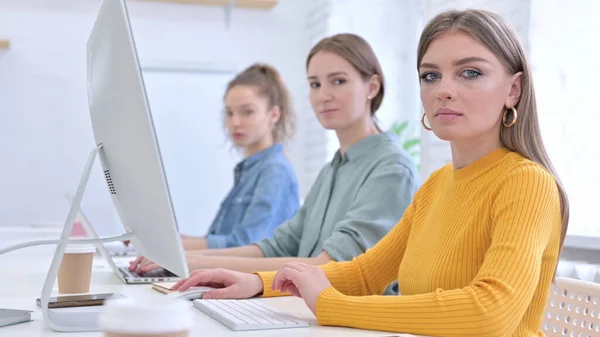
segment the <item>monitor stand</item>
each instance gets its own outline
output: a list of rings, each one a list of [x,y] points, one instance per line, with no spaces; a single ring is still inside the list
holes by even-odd
[[[40,300],[44,319],[47,325],[52,329],[56,331],[69,332],[100,331],[98,320],[99,312],[86,311],[82,309],[78,312],[65,312],[64,309],[49,309],[48,304],[67,245],[76,243],[91,244],[95,244],[97,248],[104,243],[118,241],[128,240],[134,237],[134,234],[129,232],[127,234],[100,239],[91,226],[87,226],[86,231],[91,238],[78,240],[69,239],[78,210],[79,211],[82,199],[96,158],[98,154],[102,149],[102,144],[99,144],[90,154],[72,203],[59,241],[42,289]]]

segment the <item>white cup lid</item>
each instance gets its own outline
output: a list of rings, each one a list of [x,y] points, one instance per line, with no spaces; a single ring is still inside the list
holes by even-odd
[[[99,319],[100,326],[105,331],[127,333],[165,333],[185,331],[190,329],[193,323],[191,307],[189,302],[181,299],[169,298],[162,296],[153,297],[135,298],[123,298],[106,300],[103,307],[103,311]]]
[[[65,254],[69,254],[94,253],[96,252],[96,248],[94,245],[88,244],[68,244],[65,250]]]

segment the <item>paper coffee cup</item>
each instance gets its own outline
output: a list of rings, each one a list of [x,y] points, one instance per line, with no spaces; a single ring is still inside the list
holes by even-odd
[[[68,245],[65,250],[65,251],[58,274],[58,283],[59,293],[71,294],[78,293],[87,293],[90,289],[92,266],[93,259],[96,248],[92,245]]]
[[[192,326],[192,310],[189,302],[183,300],[164,297],[153,297],[143,298],[128,298],[110,299],[105,301],[102,314],[100,315],[99,322],[101,328],[107,337],[187,337]]]

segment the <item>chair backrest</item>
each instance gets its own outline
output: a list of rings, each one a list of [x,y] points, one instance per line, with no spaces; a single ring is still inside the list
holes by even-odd
[[[571,337],[600,337],[600,284],[593,283],[569,278],[556,278],[556,282],[551,288],[546,308],[542,322],[541,329],[548,337],[552,336]]]

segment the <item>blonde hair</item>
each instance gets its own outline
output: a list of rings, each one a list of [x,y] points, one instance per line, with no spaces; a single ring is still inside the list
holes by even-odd
[[[273,138],[274,142],[286,142],[290,140],[294,137],[295,129],[295,114],[292,104],[291,96],[287,87],[283,81],[278,71],[273,67],[266,64],[257,63],[250,66],[236,76],[228,83],[225,95],[226,96],[229,91],[236,86],[248,86],[256,88],[259,96],[266,98],[268,102],[268,108],[271,109],[276,106],[280,109],[280,117],[273,129]]]
[[[536,101],[531,72],[523,49],[515,33],[499,15],[483,10],[449,10],[439,14],[428,23],[421,36],[418,47],[417,68],[419,68],[426,51],[431,42],[441,34],[453,30],[460,30],[466,32],[493,52],[504,66],[509,74],[522,73],[521,81],[522,89],[520,100],[514,108],[518,111],[518,119],[514,125],[510,127],[501,126],[499,138],[504,146],[541,165],[549,171],[554,177],[559,191],[562,216],[562,223],[560,245],[561,251],[568,226],[569,218],[569,204],[566,192],[554,168],[543,144],[539,126]]]
[[[312,48],[307,57],[306,64],[307,69],[312,58],[319,52],[324,51],[333,53],[347,60],[361,75],[363,80],[367,81],[374,75],[378,75],[380,80],[380,89],[376,96],[371,100],[370,113],[373,118],[381,105],[384,97],[384,77],[382,69],[378,59],[372,48],[367,41],[358,35],[347,33],[343,33],[327,37],[321,40]],[[379,127],[375,121],[377,128]]]

